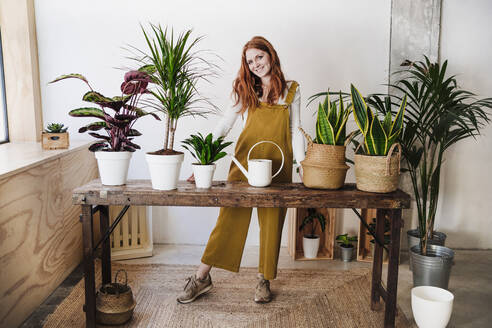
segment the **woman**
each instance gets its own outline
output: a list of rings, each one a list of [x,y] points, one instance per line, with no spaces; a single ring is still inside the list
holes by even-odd
[[[238,116],[243,118],[243,129],[235,147],[235,157],[247,168],[246,158],[249,150],[257,141],[268,140],[273,141],[279,145],[285,156],[285,162],[282,171],[274,178],[273,182],[292,182],[293,152],[298,163],[304,159],[304,140],[298,129],[300,125],[300,94],[297,82],[293,81],[287,82],[284,77],[277,54],[273,47],[264,37],[255,36],[243,48],[241,66],[233,85],[233,93],[236,107],[228,110],[213,133],[214,138],[227,135]],[[252,208],[221,208],[216,226],[212,232],[198,269],[195,275],[189,277],[183,292],[178,296],[177,301],[181,303],[193,302],[198,296],[207,292],[213,287],[209,272],[213,266],[238,273],[251,216]],[[255,292],[255,302],[264,303],[271,301],[270,280],[276,277],[282,230],[286,212],[286,208],[258,208],[258,217],[260,228],[260,252],[258,282]],[[254,148],[250,158],[272,158],[274,172],[280,167],[281,155],[277,147],[269,143],[264,143]],[[236,165],[232,162],[227,181],[248,181]]]

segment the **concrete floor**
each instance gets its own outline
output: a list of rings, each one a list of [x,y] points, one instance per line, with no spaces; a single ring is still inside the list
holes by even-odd
[[[492,250],[455,250],[455,264],[452,269],[449,289],[455,296],[453,313],[448,327],[462,328],[469,328],[492,327]],[[154,245],[154,257],[122,261],[122,263],[150,263],[198,265],[205,246],[183,245]],[[22,327],[27,328],[41,327],[47,315],[52,312],[56,306],[70,292],[71,288],[82,276],[80,265],[67,279],[26,321]],[[301,261],[292,260],[286,249],[282,247],[279,260],[279,268],[310,268],[332,270],[348,269],[358,267],[371,267],[371,263],[359,262],[345,263],[339,260]],[[402,251],[401,258],[401,264],[399,269],[398,304],[408,318],[413,319],[411,307],[410,292],[412,285],[412,274],[408,267],[408,254]],[[245,247],[241,266],[246,267],[255,267],[258,263],[258,247]],[[383,268],[384,279],[386,279],[386,264]]]

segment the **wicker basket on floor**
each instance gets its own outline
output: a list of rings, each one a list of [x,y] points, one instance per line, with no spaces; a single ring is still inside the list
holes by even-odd
[[[101,324],[106,325],[119,325],[123,324],[131,319],[136,303],[133,297],[132,290],[127,284],[127,273],[123,270],[118,270],[115,276],[115,282],[103,285],[98,289],[96,296],[96,321]],[[125,273],[125,283],[121,284],[117,282],[117,277],[120,272]]]

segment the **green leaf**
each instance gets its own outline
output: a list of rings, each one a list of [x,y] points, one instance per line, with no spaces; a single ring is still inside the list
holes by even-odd
[[[83,107],[85,108],[80,108],[72,110],[69,113],[70,116],[79,117],[95,117],[104,119],[105,118],[104,114],[102,110],[98,108],[88,107]]]
[[[397,113],[392,126],[391,129],[391,131],[389,135],[391,135],[395,132],[392,131],[398,131],[402,129],[403,124],[404,114],[406,106],[407,100],[407,95],[405,95],[400,105],[399,111]]]
[[[99,93],[95,91],[90,91],[83,95],[83,97],[82,100],[94,103],[112,103],[113,101],[113,99],[106,97]]]
[[[58,77],[49,83],[54,83],[59,81],[62,80],[70,78],[74,78],[79,79],[87,83],[88,83],[88,81],[84,76],[80,74],[73,73],[71,74],[62,75]]]
[[[392,124],[392,120],[391,111],[388,111],[385,116],[384,119],[383,124],[383,128],[386,134],[387,135],[391,135]]]
[[[369,126],[368,109],[363,97],[355,87],[351,83],[351,101],[352,99],[354,118],[356,123],[364,136],[367,134]]]
[[[388,142],[387,137],[383,128],[378,118],[376,116],[373,120],[371,127],[370,134],[370,138],[372,141],[372,145],[374,153],[374,154],[379,155],[386,155],[388,148],[387,149]]]
[[[81,133],[88,131],[97,131],[103,128],[107,128],[107,126],[106,122],[102,121],[98,122],[94,122],[89,124],[85,126],[80,128],[78,132]]]

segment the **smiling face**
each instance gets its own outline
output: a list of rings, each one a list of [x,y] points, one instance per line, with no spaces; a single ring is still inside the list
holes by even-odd
[[[270,57],[268,53],[259,49],[251,48],[246,50],[245,54],[246,60],[247,66],[248,64],[249,69],[252,73],[260,78],[264,77],[270,74],[271,68],[271,62]]]

